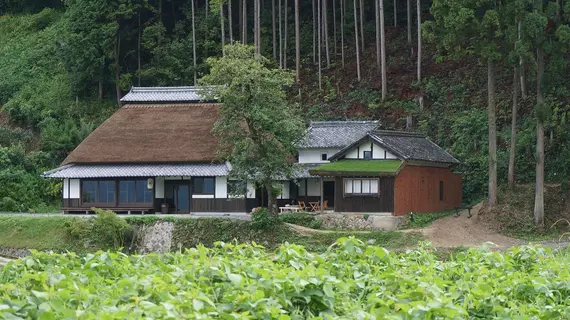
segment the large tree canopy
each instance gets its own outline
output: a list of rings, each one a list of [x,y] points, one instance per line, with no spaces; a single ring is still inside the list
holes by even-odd
[[[218,58],[208,58],[210,73],[201,79],[201,85],[214,85],[208,88],[209,95],[220,100],[220,117],[213,129],[220,141],[219,154],[222,159],[230,161],[232,166],[231,175],[239,180],[249,180],[265,187],[269,195],[270,210],[275,211],[274,205],[275,192],[273,185],[273,180],[288,179],[292,176],[294,157],[297,151],[297,144],[303,136],[304,124],[297,108],[287,103],[284,87],[293,84],[293,73],[284,70],[267,68],[268,60],[260,55],[254,53],[254,47],[239,44],[225,46],[225,56]]]

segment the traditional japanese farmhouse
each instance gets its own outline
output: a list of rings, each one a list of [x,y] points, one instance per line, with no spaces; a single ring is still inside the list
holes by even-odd
[[[60,167],[44,174],[48,178],[63,179],[62,206],[64,212],[90,212],[93,207],[112,209],[120,213],[141,212],[185,213],[200,212],[250,212],[253,207],[266,205],[266,193],[249,182],[245,183],[242,197],[231,196],[230,192],[238,183],[227,179],[231,164],[217,161],[216,152],[218,143],[211,130],[218,117],[217,101],[204,101],[198,89],[193,87],[143,88],[134,87],[122,100],[122,107],[82,142],[64,161]],[[453,172],[452,167],[459,161],[420,134],[380,131],[377,121],[329,121],[310,123],[307,134],[299,148],[295,179],[291,181],[275,181],[282,189],[277,201],[279,206],[303,203],[310,209],[309,203],[327,204],[328,209],[338,212],[379,212],[397,215],[412,212],[432,212],[450,209],[461,204],[461,176]]]

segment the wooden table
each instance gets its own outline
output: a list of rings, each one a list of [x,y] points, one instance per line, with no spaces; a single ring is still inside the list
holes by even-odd
[[[309,202],[309,203],[311,206],[311,211],[314,212],[320,211],[320,202]]]
[[[302,209],[298,206],[288,206],[284,207],[279,207],[281,213],[288,211],[294,212],[298,212]]]

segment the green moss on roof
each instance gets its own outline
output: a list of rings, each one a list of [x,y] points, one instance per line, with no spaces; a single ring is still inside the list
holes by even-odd
[[[392,174],[397,172],[402,163],[400,160],[343,160],[329,163],[316,167],[309,172],[314,173],[358,173],[381,174]]]

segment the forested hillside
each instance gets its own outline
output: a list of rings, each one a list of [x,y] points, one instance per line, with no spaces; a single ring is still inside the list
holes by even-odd
[[[278,68],[284,68],[296,73],[298,82],[289,89],[290,103],[299,103],[307,120],[378,119],[386,129],[414,130],[423,132],[463,162],[459,170],[464,173],[464,197],[466,202],[481,198],[490,190],[489,199],[494,203],[494,179],[495,165],[499,185],[507,185],[512,132],[517,134],[512,160],[512,181],[534,184],[543,158],[545,182],[567,184],[570,153],[568,122],[570,93],[568,60],[570,56],[570,2],[522,0],[497,1],[453,0],[248,0],[120,0],[0,1],[0,211],[46,210],[57,204],[60,187],[57,183],[40,179],[41,172],[54,167],[99,124],[118,108],[117,99],[132,86],[168,86],[191,85],[208,72],[205,58],[222,55],[223,44],[238,41],[252,44]],[[544,141],[545,158],[536,153]]]

